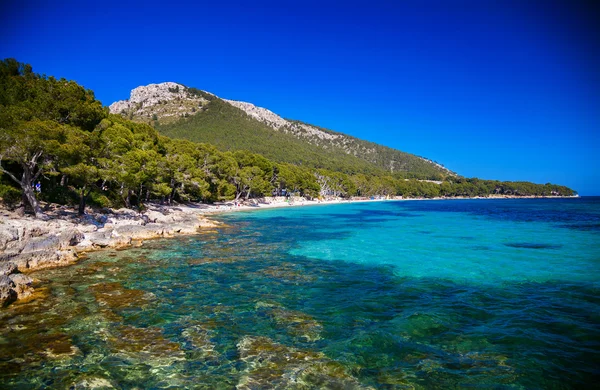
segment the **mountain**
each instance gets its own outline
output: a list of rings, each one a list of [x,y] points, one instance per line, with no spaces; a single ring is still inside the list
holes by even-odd
[[[245,102],[222,99],[211,93],[171,82],[137,87],[132,91],[130,99],[113,103],[110,107],[111,113],[119,114],[134,121],[148,123],[157,128],[161,134],[171,137],[212,144],[223,150],[246,150],[263,155],[275,161],[348,173],[390,173],[395,176],[439,180],[456,174],[433,161],[394,149],[299,121],[285,119],[267,109]]]

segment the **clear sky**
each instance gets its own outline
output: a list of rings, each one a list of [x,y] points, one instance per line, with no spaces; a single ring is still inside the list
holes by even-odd
[[[93,91],[105,105],[128,98],[130,90],[140,85],[171,81],[212,92],[222,97],[250,102],[268,108],[286,118],[298,119],[429,158],[467,177],[565,184],[585,195],[600,195],[600,1],[397,0],[393,1],[193,1],[185,2],[71,1],[49,2],[22,0],[0,4],[0,58],[12,57],[32,65],[35,72],[75,80]]]

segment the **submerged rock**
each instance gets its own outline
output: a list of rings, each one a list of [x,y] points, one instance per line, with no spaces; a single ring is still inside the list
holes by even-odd
[[[79,353],[79,348],[72,344],[72,340],[68,335],[64,334],[53,334],[47,335],[40,336],[39,341],[44,348],[44,352],[47,357],[56,359],[69,357],[78,353]]]
[[[192,265],[216,264],[229,264],[244,260],[245,259],[241,259],[232,257],[217,258],[213,258],[205,257],[206,258],[201,258],[191,259],[187,261],[188,264],[194,266]]]
[[[281,281],[297,284],[302,283],[308,283],[316,281],[316,277],[307,273],[300,269],[298,269],[296,265],[284,263],[279,265],[275,266],[268,267],[260,271],[261,274]]]
[[[187,342],[193,347],[195,351],[199,352],[200,356],[205,359],[214,360],[218,358],[218,354],[215,350],[216,345],[212,342],[211,338],[215,335],[212,330],[201,324],[196,324],[185,329],[182,333],[182,335]]]
[[[131,307],[138,308],[148,304],[153,297],[153,294],[140,290],[130,289],[124,288],[119,282],[114,282],[110,283],[102,283],[90,286],[90,288],[99,304],[114,310],[118,310]]]
[[[270,318],[278,327],[282,328],[291,335],[305,340],[311,342],[321,339],[321,333],[323,329],[323,326],[308,314],[298,311],[290,310],[274,304],[270,304],[262,302],[258,302],[256,305],[256,309]]]
[[[322,353],[298,349],[280,344],[266,337],[245,336],[237,345],[240,358],[246,365],[246,369],[243,373],[236,388],[241,390],[262,388],[279,389],[295,389],[318,388],[341,389],[367,389],[356,378],[349,374],[343,365],[329,359]]]
[[[87,377],[79,379],[69,387],[69,390],[90,390],[115,389],[116,387],[108,380],[104,378],[98,377]]]
[[[506,356],[490,353],[469,352],[471,353],[448,355],[443,358],[433,356],[420,361],[415,365],[418,370],[417,375],[426,375],[432,378],[437,378],[441,381],[448,383],[457,376],[449,374],[451,373],[462,373],[456,378],[460,378],[454,387],[496,385],[499,383],[506,384],[513,383],[519,375],[514,368],[508,365]]]
[[[185,354],[181,349],[180,344],[166,339],[159,328],[150,327],[146,328],[140,328],[127,325],[123,325],[118,328],[116,333],[111,335],[108,340],[111,347],[116,353],[125,357],[130,361],[134,363],[143,363],[153,367],[160,367],[169,366],[175,362],[185,360]]]

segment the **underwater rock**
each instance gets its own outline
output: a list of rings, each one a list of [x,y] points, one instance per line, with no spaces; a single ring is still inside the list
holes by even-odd
[[[237,262],[241,260],[243,260],[242,259],[230,257],[222,258],[210,258],[207,257],[203,258],[198,258],[189,260],[186,262],[190,265],[201,265],[214,263],[215,264],[228,264]]]
[[[434,313],[415,312],[408,315],[396,317],[393,322],[398,329],[400,329],[400,334],[407,339],[429,337],[440,334],[452,329],[452,325],[442,317],[438,316]]]
[[[257,302],[256,307],[257,311],[261,311],[267,316],[279,327],[283,328],[288,333],[293,336],[304,339],[309,342],[320,340],[323,326],[308,314],[298,311],[293,311],[277,305],[261,302]]]
[[[183,338],[197,351],[200,352],[200,356],[206,359],[214,359],[218,358],[218,354],[215,350],[215,344],[210,340],[213,336],[213,331],[200,324],[196,325],[193,325],[185,329],[182,333]]]
[[[43,346],[45,355],[51,358],[57,359],[69,357],[76,354],[80,352],[78,347],[73,345],[71,339],[68,335],[64,334],[52,334],[48,335],[40,336],[39,342]]]
[[[455,383],[452,387],[495,385],[499,383],[506,384],[514,383],[518,375],[515,369],[507,364],[508,357],[491,353],[470,352],[466,354],[453,354],[443,357],[430,357],[420,361],[415,365],[418,370],[417,375],[426,376],[433,378],[439,378],[440,381],[447,383],[455,378],[460,378],[460,381]],[[457,376],[456,373],[462,373]]]
[[[407,374],[399,368],[395,368],[393,369],[386,369],[380,370],[377,376],[377,383],[386,386],[382,388],[399,389],[414,390],[415,386],[408,381]]]
[[[290,264],[280,264],[280,265],[268,267],[260,271],[261,274],[282,281],[292,283],[308,283],[316,281],[316,276],[308,274],[302,270],[297,269],[294,265]]]
[[[98,377],[88,377],[81,379],[79,379],[73,384],[69,387],[69,390],[86,390],[91,389],[95,390],[108,389],[115,389],[116,387],[108,380],[104,378]]]
[[[160,329],[155,327],[141,328],[125,325],[118,327],[116,334],[109,336],[108,341],[115,352],[126,357],[130,361],[143,363],[153,367],[169,366],[175,362],[185,360],[185,354],[181,349],[181,345],[165,338]]]
[[[93,293],[98,303],[111,309],[116,310],[133,307],[134,308],[139,308],[150,303],[150,299],[153,297],[152,294],[141,290],[130,289],[124,288],[119,282],[112,282],[110,283],[101,283],[90,286],[90,289]]]
[[[342,364],[329,359],[322,353],[305,350],[299,350],[295,348],[279,344],[266,337],[245,336],[237,345],[240,357],[247,367],[235,388],[241,390],[262,388],[279,389],[332,388],[347,389],[368,389],[369,387],[362,386],[356,378],[350,375]]]

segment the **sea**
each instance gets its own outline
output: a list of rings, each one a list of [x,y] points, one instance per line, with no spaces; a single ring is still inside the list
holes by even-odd
[[[73,266],[32,273],[39,281],[35,299],[0,310],[0,389],[106,389],[325,389],[587,389],[600,387],[600,197],[562,199],[495,199],[364,202],[236,212],[215,216],[223,225],[198,235],[148,241],[140,248],[94,252]]]

